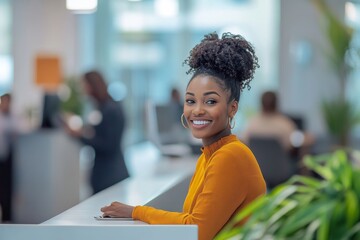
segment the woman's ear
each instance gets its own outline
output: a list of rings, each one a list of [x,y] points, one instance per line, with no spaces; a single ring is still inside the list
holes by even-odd
[[[229,111],[229,115],[232,119],[234,117],[237,112],[238,108],[238,102],[235,100],[233,100],[230,104]]]

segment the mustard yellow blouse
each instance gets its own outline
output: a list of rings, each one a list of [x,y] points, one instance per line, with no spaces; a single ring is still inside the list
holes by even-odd
[[[237,139],[236,135],[229,135],[202,149],[202,153],[198,160],[194,174],[190,183],[189,190],[183,206],[183,213],[166,211],[144,206],[136,206],[133,211],[132,217],[151,224],[194,224],[198,225],[199,240],[206,240],[213,239],[216,235],[235,213],[259,196],[265,194],[266,190],[266,185],[256,159],[249,148]]]

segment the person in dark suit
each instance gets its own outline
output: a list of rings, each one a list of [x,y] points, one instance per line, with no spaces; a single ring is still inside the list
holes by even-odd
[[[91,184],[94,194],[102,190],[111,186],[116,183],[129,177],[129,174],[125,162],[121,146],[125,123],[125,114],[120,102],[114,101],[108,92],[106,83],[100,72],[96,71],[91,71],[84,74],[83,79],[83,85],[85,93],[92,98],[96,111],[92,115],[92,120],[89,125],[84,126],[81,130],[75,130],[68,128],[70,134],[76,137],[84,144],[90,146],[94,149],[95,155],[94,164],[91,175]]]

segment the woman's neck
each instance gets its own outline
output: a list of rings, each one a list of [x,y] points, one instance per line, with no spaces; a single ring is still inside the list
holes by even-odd
[[[203,145],[204,146],[208,146],[222,138],[230,135],[231,134],[231,130],[229,128],[225,128],[225,129],[221,131],[209,138],[206,138],[202,139]]]

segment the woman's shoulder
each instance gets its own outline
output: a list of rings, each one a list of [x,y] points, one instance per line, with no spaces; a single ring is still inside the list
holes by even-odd
[[[234,171],[242,174],[239,175],[240,178],[247,176],[260,176],[261,172],[259,166],[255,157],[252,152],[245,144],[240,141],[234,141],[227,144],[214,153],[209,167],[212,166],[212,169],[217,169],[215,170],[226,174]]]
[[[238,137],[234,135],[233,141],[232,141],[227,144],[226,144],[219,149],[219,150],[223,150],[233,152],[247,152],[247,150],[249,150],[248,146],[241,141]]]
[[[217,151],[216,155],[224,157],[225,161],[237,161],[241,162],[248,161],[252,161],[256,160],[252,152],[249,148],[248,146],[238,139],[236,139],[236,140],[224,145]]]

